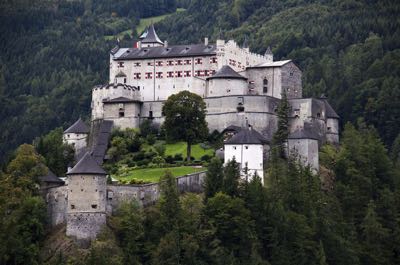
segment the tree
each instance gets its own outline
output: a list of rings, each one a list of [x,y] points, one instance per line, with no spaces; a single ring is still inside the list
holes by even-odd
[[[222,190],[224,174],[223,176],[223,167],[222,162],[218,157],[214,157],[209,164],[207,168],[207,170],[204,189],[205,198],[207,199],[212,197],[218,192]]]
[[[285,92],[283,92],[281,100],[279,104],[277,112],[278,120],[278,127],[276,132],[274,133],[272,143],[272,156],[278,156],[282,158],[286,157],[285,150],[285,145],[287,141],[289,134],[289,113],[291,108],[289,103]]]
[[[163,115],[165,115],[165,121],[163,125],[168,139],[177,140],[184,140],[187,144],[187,161],[190,161],[191,153],[191,145],[196,141],[201,140],[207,137],[208,129],[205,119],[206,111],[206,106],[202,98],[196,94],[187,91],[183,91],[169,97],[162,108]]]
[[[222,191],[226,194],[233,197],[239,195],[239,188],[240,172],[239,163],[236,162],[235,158],[231,159],[233,160],[228,161],[224,169],[224,176],[222,186]]]

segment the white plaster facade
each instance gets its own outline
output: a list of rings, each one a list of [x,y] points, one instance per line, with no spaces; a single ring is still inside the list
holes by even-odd
[[[64,133],[63,136],[63,142],[70,145],[74,147],[76,153],[80,153],[82,151],[81,150],[85,149],[87,145],[88,135],[87,133]]]

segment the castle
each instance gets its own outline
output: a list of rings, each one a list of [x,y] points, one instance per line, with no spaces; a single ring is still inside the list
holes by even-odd
[[[207,108],[206,118],[210,132],[215,130],[233,135],[231,139],[225,142],[225,162],[234,157],[244,166],[249,166],[252,171],[262,175],[269,144],[278,124],[277,108],[283,94],[287,96],[291,109],[289,120],[290,126],[290,133],[287,144],[288,152],[295,151],[302,163],[309,166],[316,172],[319,168],[318,149],[324,143],[339,144],[338,128],[339,118],[328,102],[326,98],[302,98],[302,71],[290,60],[274,61],[272,52],[269,47],[264,55],[252,53],[246,43],[241,47],[233,41],[217,40],[215,44],[209,43],[207,37],[202,44],[188,45],[171,45],[160,40],[155,31],[154,26],[150,26],[133,48],[123,48],[118,45],[110,51],[109,84],[97,86],[92,89],[91,116],[90,130],[80,119],[64,132],[64,141],[75,147],[78,163],[68,171],[67,185],[51,185],[45,195],[52,224],[67,223],[67,235],[82,239],[93,239],[105,223],[106,215],[111,213],[122,200],[135,198],[143,204],[154,202],[159,196],[157,183],[138,186],[122,186],[106,184],[106,174],[101,167],[107,147],[109,135],[113,127],[126,128],[138,128],[143,120],[150,120],[158,127],[163,121],[162,105],[170,95],[186,90],[200,95],[205,101]],[[180,191],[200,191],[203,183],[204,173],[200,173],[178,178],[177,183]]]

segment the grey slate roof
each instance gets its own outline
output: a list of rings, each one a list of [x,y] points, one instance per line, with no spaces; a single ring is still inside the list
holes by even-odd
[[[63,181],[59,178],[49,169],[48,170],[47,175],[43,176],[41,176],[40,175],[39,180],[43,182],[55,183],[59,183],[61,184],[65,182]]]
[[[87,152],[82,158],[71,170],[67,172],[67,175],[78,174],[91,174],[102,175],[106,175],[106,173],[98,164],[89,152]]]
[[[267,51],[266,49],[265,55],[272,55],[273,54],[270,46],[268,46]]]
[[[93,88],[96,89],[103,89],[118,88],[116,87],[121,86],[125,89],[132,90],[138,90],[138,88],[134,86],[129,85],[121,83],[116,83],[118,84],[113,83],[109,83],[109,84],[102,85],[98,85]]]
[[[341,118],[339,116],[332,107],[326,99],[322,99],[325,105],[326,115],[327,118],[333,118],[337,119]]]
[[[66,133],[89,133],[89,127],[83,122],[81,118],[79,118],[76,122],[63,132]]]
[[[107,120],[103,120],[98,126],[94,126],[98,129],[94,129],[93,136],[92,134],[93,140],[91,147],[92,155],[96,162],[100,165],[102,164],[107,150],[109,138],[110,138],[113,122]]]
[[[213,76],[206,78],[209,79],[225,78],[234,79],[242,79],[247,80],[247,78],[239,74],[235,71],[229,66],[227,65],[223,65]]]
[[[222,131],[222,133],[232,131],[236,132],[236,133],[240,131],[241,129],[242,131],[242,127],[237,126],[233,125],[231,125],[227,127]]]
[[[230,139],[225,142],[224,144],[262,144],[267,143],[267,141],[260,133],[253,129],[249,128],[250,129],[243,129],[236,134]]]
[[[131,103],[135,102],[142,103],[141,101],[137,100],[130,99],[125,97],[116,97],[118,98],[108,99],[110,100],[105,99],[104,98],[103,103],[107,104],[118,103]]]
[[[159,38],[155,31],[154,26],[155,25],[151,25],[147,30],[147,32],[145,36],[141,40],[142,43],[156,43],[163,44],[163,43]],[[142,35],[141,38],[143,35],[142,33]]]
[[[167,47],[148,47],[137,49],[139,48],[129,48],[124,50],[126,51],[118,56],[114,56],[114,60],[133,60],[150,59],[161,58],[184,57],[189,57],[209,55],[216,55],[216,45],[193,44],[195,45],[171,45]]]

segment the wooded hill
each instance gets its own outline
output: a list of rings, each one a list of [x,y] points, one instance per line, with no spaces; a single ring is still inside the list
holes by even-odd
[[[88,117],[90,109],[90,92],[93,85],[106,82],[108,75],[108,52],[116,42],[104,38],[136,27],[139,17],[158,15],[171,12],[184,5],[186,11],[169,17],[156,25],[159,35],[171,43],[198,43],[206,36],[214,41],[221,33],[225,39],[233,38],[241,44],[247,35],[251,51],[263,53],[270,44],[277,59],[292,58],[303,70],[305,96],[319,96],[325,93],[342,118],[341,124],[363,118],[367,123],[375,126],[387,147],[391,147],[400,130],[400,23],[397,17],[400,10],[400,4],[394,1],[297,1],[228,0],[158,1],[127,0],[115,1],[108,0],[94,1],[48,1],[46,7],[41,0],[28,5],[25,0],[18,0],[11,5],[6,3],[1,4],[0,23],[0,125],[0,155],[2,159],[20,143],[29,142],[34,138],[58,126],[67,126],[81,115]],[[123,45],[132,46],[132,40],[126,34]]]

